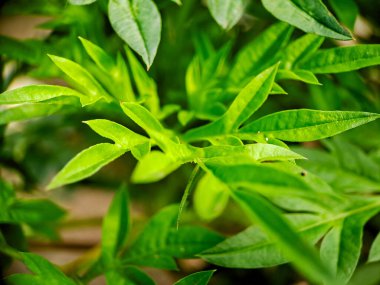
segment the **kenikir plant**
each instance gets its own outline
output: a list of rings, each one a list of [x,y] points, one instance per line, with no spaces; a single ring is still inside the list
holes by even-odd
[[[0,3],[1,17],[48,16],[38,28],[47,30],[45,37],[23,40],[4,35],[0,36],[1,71],[0,118],[0,264],[5,284],[23,285],[27,284],[58,285],[90,284],[102,275],[107,285],[142,285],[163,284],[149,268],[159,269],[169,274],[177,285],[198,284],[283,284],[374,285],[380,283],[380,124],[380,44],[380,7],[373,7],[373,1],[360,0],[206,0],[99,0],[37,1],[13,0]],[[101,223],[101,238],[98,244],[70,263],[58,266],[33,250],[33,242],[43,240],[45,244],[60,244],[59,232],[73,220],[53,193],[71,193],[85,185],[114,191],[113,199]],[[141,222],[133,214],[134,203],[141,204],[148,219]],[[15,260],[24,264],[30,272],[17,273],[7,269]],[[20,76],[37,79],[39,83],[14,88]],[[197,259],[199,265],[195,271],[184,270],[183,263],[188,259]],[[89,209],[98,205],[82,205]]]

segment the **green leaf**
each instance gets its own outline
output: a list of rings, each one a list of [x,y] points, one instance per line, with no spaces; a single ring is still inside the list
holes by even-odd
[[[78,154],[70,161],[66,165],[53,179],[47,187],[49,189],[55,188],[81,180],[90,176],[95,173],[101,168],[125,153],[126,150],[117,145],[113,144],[105,143],[101,143],[84,150]]]
[[[95,2],[98,0],[68,0],[69,3],[73,5],[87,5]]]
[[[6,91],[0,95],[0,104],[7,104],[30,103],[35,103],[63,96],[74,96],[80,98],[85,101],[84,95],[72,89],[65,87],[61,86],[45,85],[32,85]]]
[[[103,49],[89,41],[81,37],[79,37],[79,38],[87,53],[97,65],[100,68],[105,72],[107,72],[111,73],[115,72],[116,65],[114,59],[103,50]]]
[[[60,113],[67,113],[76,109],[71,106],[65,104],[43,103],[33,103],[31,104],[26,104],[11,108],[8,108],[0,111],[0,125],[5,124],[12,122],[26,120],[34,118],[43,117],[49,116],[59,112]]]
[[[8,209],[10,213],[10,217],[12,221],[20,223],[25,223],[35,225],[47,223],[55,223],[62,219],[66,212],[61,208],[50,200],[42,199],[34,199],[32,200],[18,200],[11,204]]]
[[[255,160],[259,162],[270,161],[277,161],[297,159],[304,159],[306,158],[286,148],[275,145],[269,144],[257,143],[255,144],[247,144],[243,146],[213,146],[202,148],[202,152],[204,153],[204,158],[224,157],[228,157],[238,155],[246,155]]]
[[[117,271],[110,271],[106,272],[107,284],[118,285],[155,285],[155,282],[143,271],[136,267],[132,266],[127,266]]]
[[[209,270],[207,271],[202,271],[194,273],[185,277],[173,284],[175,285],[207,285],[212,276],[216,270]]]
[[[308,70],[314,73],[340,73],[355,70],[366,67],[380,64],[380,45],[374,44],[370,45],[366,45],[347,46],[320,50],[306,60],[301,62],[297,66],[300,68]]]
[[[15,285],[23,285],[27,284],[38,285],[75,285],[76,283],[72,280],[67,277],[54,265],[42,257],[32,253],[21,253],[23,261],[30,271],[31,270],[35,275],[25,274],[15,274],[10,276],[6,278],[6,284]]]
[[[375,262],[380,261],[380,232],[376,237],[371,246],[368,258],[368,262]]]
[[[81,101],[83,105],[88,105],[94,103],[102,98],[109,100],[110,96],[96,80],[88,71],[78,64],[68,59],[52,55],[49,55],[52,61],[76,84],[78,89],[82,92],[88,96],[84,97],[83,95]]]
[[[178,207],[173,205],[165,208],[153,217],[145,227],[134,243],[125,254],[122,258],[123,264],[129,264],[154,267],[168,269],[176,269],[176,265],[173,258],[191,258],[202,251],[215,245],[224,239],[220,235],[203,228],[194,226],[181,226],[177,231],[176,226]]]
[[[342,27],[328,10],[324,4],[319,0],[262,0],[264,7],[277,18],[294,26],[308,33],[312,33],[340,40],[351,40],[352,36],[346,29]]]
[[[142,157],[135,168],[132,174],[131,179],[132,183],[150,183],[158,181],[162,179],[177,169],[181,164],[180,162],[174,161],[171,157],[160,151],[152,151],[143,157]]]
[[[196,187],[193,198],[194,208],[199,217],[203,219],[208,221],[212,220],[221,215],[227,205],[229,198],[229,190],[227,186],[223,183],[222,183],[212,175],[207,172],[199,181]]]
[[[307,34],[291,42],[284,50],[281,57],[282,61],[279,67],[283,67],[286,69],[290,69],[294,66],[300,61],[307,58],[317,51],[318,48],[320,47],[324,40],[324,38],[316,35],[311,34]]]
[[[101,244],[102,248],[102,259],[106,266],[112,266],[120,249],[124,246],[127,238],[130,227],[130,219],[129,212],[128,197],[127,190],[122,186],[115,194],[107,213],[103,220],[102,231],[102,240]]]
[[[277,70],[277,65],[267,69],[251,80],[240,92],[232,103],[228,110],[220,118],[213,122],[203,126],[191,130],[186,133],[183,138],[187,141],[192,141],[204,139],[215,136],[225,135],[237,130],[237,128],[249,118],[266,100],[272,87]]]
[[[272,137],[287,141],[299,142],[316,140],[326,138],[380,118],[379,114],[363,112],[341,111],[323,111],[304,109],[290,110],[274,113],[261,118],[248,124],[239,130],[239,136],[244,139],[256,135],[258,131],[268,137]]]
[[[304,241],[284,219],[279,211],[259,195],[257,193],[244,191],[241,190],[237,191],[232,191],[232,196],[236,201],[246,212],[253,221],[257,222],[268,235],[271,238],[278,243],[283,253],[295,266],[299,270],[310,279],[316,282],[320,282],[323,280],[327,282],[332,281],[330,273],[320,260],[314,250],[308,245]],[[327,284],[335,284],[333,281]]]
[[[359,13],[359,9],[357,5],[354,0],[329,0],[330,5],[341,22],[345,24],[349,29],[353,30],[355,25],[356,17],[357,17]]]
[[[208,0],[207,3],[212,16],[221,27],[226,30],[230,30],[241,18],[244,12],[245,4],[243,0]]]
[[[6,58],[17,60],[28,63],[28,64],[35,65],[39,64],[43,53],[42,51],[42,46],[40,41],[36,41],[32,40],[24,41],[17,40],[13,38],[1,35],[0,36],[0,54]]]
[[[368,211],[364,211],[340,221],[340,223],[336,223],[324,238],[321,244],[321,259],[331,269],[334,274],[338,284],[347,284],[353,273],[357,265],[360,256],[362,243],[363,227],[367,220],[377,213],[380,209],[369,209]]]
[[[155,4],[152,0],[111,0],[109,3],[109,17],[112,26],[116,32],[128,45],[142,57],[148,69],[151,65],[156,55],[161,36],[161,16]]]
[[[257,268],[274,266],[285,263],[289,261],[284,255],[274,240],[269,238],[258,226],[252,226],[237,234],[229,238],[212,248],[201,253],[201,257],[207,261],[220,266],[235,268]],[[320,223],[321,219],[317,216],[308,214],[293,214],[286,217],[294,227],[297,234],[304,240],[312,245],[318,242],[329,229],[331,225],[324,223]]]
[[[282,197],[288,199],[298,198],[306,201],[315,207],[309,207],[309,211],[315,211],[315,208],[327,210],[330,206],[330,202],[328,193],[322,193],[315,190],[308,184],[303,176],[292,173],[274,165],[262,164],[252,162],[244,161],[241,157],[237,157],[237,161],[232,161],[231,157],[225,159],[227,164],[224,164],[219,158],[206,161],[205,165],[209,171],[221,181],[229,186],[233,188],[243,187],[259,193],[271,199],[277,199]]]
[[[129,63],[132,75],[138,91],[141,97],[141,99],[145,100],[144,103],[154,115],[158,115],[160,107],[159,104],[159,97],[157,93],[157,87],[155,81],[151,78],[150,78],[148,74],[134,55],[128,48],[125,48],[126,53]]]
[[[243,48],[238,54],[231,70],[229,73],[232,86],[243,86],[254,76],[260,73],[260,72],[276,63],[279,59],[279,54],[281,50],[287,43],[293,30],[290,26],[284,23],[278,23],[273,25],[258,36],[250,43]]]
[[[282,80],[286,79],[295,80],[301,81],[309,84],[320,85],[321,85],[318,80],[316,76],[311,72],[306,70],[280,70],[278,71],[276,79],[278,80]]]
[[[115,142],[115,144],[119,145],[123,148],[129,150],[139,145],[149,142],[149,139],[132,131],[125,127],[119,124],[109,120],[103,119],[94,119],[96,120],[85,121],[84,123],[88,124],[95,132],[104,137],[110,139]]]

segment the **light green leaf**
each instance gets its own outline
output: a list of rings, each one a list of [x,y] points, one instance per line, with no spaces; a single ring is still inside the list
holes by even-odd
[[[34,118],[43,117],[49,116],[59,112],[62,113],[67,113],[76,109],[71,106],[63,104],[45,103],[33,103],[31,104],[25,104],[15,107],[5,109],[0,111],[0,125],[10,123],[10,122],[26,120]]]
[[[209,10],[210,10],[211,14],[216,21],[223,29],[228,30],[230,29],[239,21],[243,14],[245,4],[243,0],[208,0],[207,2]]]
[[[115,72],[116,65],[114,59],[103,50],[103,49],[89,41],[81,37],[79,37],[79,38],[87,53],[97,65],[100,68],[105,72],[111,73]]]
[[[194,226],[182,226],[177,230],[175,226],[178,212],[178,206],[173,205],[162,210],[151,219],[138,237],[135,242],[122,258],[123,264],[130,264],[169,269],[175,269],[176,265],[173,258],[191,258],[202,251],[215,245],[223,240],[220,235],[203,228]]]
[[[273,25],[258,36],[250,43],[243,48],[238,54],[234,64],[230,72],[230,79],[233,86],[244,86],[254,76],[260,73],[260,72],[276,63],[279,59],[279,54],[282,48],[285,46],[289,39],[293,29],[288,25],[284,23],[278,23]]]
[[[65,87],[61,86],[45,85],[32,85],[6,91],[0,95],[0,104],[7,104],[30,103],[35,103],[63,96],[74,96],[80,98],[84,101],[84,95],[72,89]]]
[[[376,237],[371,246],[368,258],[368,262],[375,262],[380,261],[380,232]]]
[[[100,99],[103,98],[110,100],[111,98],[103,88],[96,80],[88,71],[78,64],[68,59],[52,55],[48,55],[54,63],[77,85],[77,88],[81,90],[81,92],[87,95],[86,97],[82,96],[81,101],[83,105],[88,105],[94,103]]]
[[[131,179],[132,183],[150,183],[158,181],[162,179],[177,169],[181,164],[179,161],[175,161],[170,157],[164,153],[159,151],[152,151],[147,154],[139,161],[132,174]]]
[[[309,84],[320,85],[321,85],[318,80],[318,79],[312,72],[305,70],[280,70],[277,74],[276,80],[282,80],[286,79],[295,80],[301,81]]]
[[[98,0],[68,0],[69,3],[73,5],[87,5],[95,2]]]
[[[286,69],[290,69],[294,66],[300,61],[307,58],[317,51],[318,48],[320,47],[324,40],[324,38],[316,35],[311,34],[307,34],[293,41],[286,47],[282,53],[281,59],[282,59],[280,66]]]
[[[284,255],[274,240],[269,238],[258,226],[252,226],[237,234],[229,238],[212,248],[202,252],[201,257],[207,261],[220,266],[235,268],[257,268],[274,266],[285,263],[289,261]],[[304,240],[312,245],[319,241],[324,234],[328,231],[331,225],[324,223],[321,224],[318,216],[307,214],[294,214],[286,216],[295,229],[296,233]]]
[[[188,141],[192,141],[205,139],[217,136],[226,135],[237,130],[238,127],[243,123],[265,102],[272,87],[277,70],[277,65],[267,69],[251,80],[240,92],[232,103],[228,110],[220,118],[213,122],[203,126],[191,130],[186,133],[183,138]]]
[[[299,63],[296,67],[308,70],[314,73],[340,73],[360,69],[366,67],[380,64],[380,45],[372,44],[374,45],[366,45],[347,46],[320,50],[306,60]]]
[[[152,0],[109,0],[109,17],[112,26],[116,32],[129,46],[141,56],[149,69],[156,55],[161,36],[161,16],[155,4]]]
[[[359,13],[359,9],[357,5],[354,0],[329,0],[330,5],[341,22],[345,24],[349,29],[353,30],[355,25],[356,17],[357,17]]]
[[[103,220],[102,231],[102,240],[101,244],[102,248],[102,259],[106,267],[108,266],[112,267],[115,261],[117,255],[119,251],[125,244],[128,234],[130,227],[130,219],[129,212],[128,197],[127,190],[122,186],[115,194],[107,213]]]
[[[270,144],[257,143],[255,144],[247,144],[243,146],[213,146],[202,148],[202,152],[204,153],[203,157],[206,158],[223,157],[227,157],[237,155],[246,155],[250,157],[259,162],[268,161],[277,161],[297,159],[304,159],[306,158],[286,148]]]
[[[181,279],[175,283],[173,284],[176,285],[207,285],[212,276],[216,270],[210,270],[206,271],[202,271],[194,273]]]
[[[84,123],[88,124],[95,132],[104,137],[110,139],[123,148],[129,150],[141,144],[149,143],[149,139],[132,131],[125,127],[119,124],[109,120],[103,119],[94,119],[96,120],[85,121]]]
[[[117,145],[113,144],[105,143],[101,143],[84,150],[78,154],[71,160],[67,163],[65,167],[56,175],[47,187],[49,189],[55,188],[81,180],[90,176],[95,173],[101,168],[125,153],[126,150]]]
[[[20,253],[22,257],[23,261],[28,268],[30,270],[34,273],[33,275],[27,274],[18,274],[12,275],[6,278],[6,284],[17,285],[23,285],[27,284],[36,285],[75,285],[76,283],[72,280],[65,276],[56,266],[52,264],[47,260],[40,256],[32,253]]]
[[[267,233],[269,237],[278,243],[285,257],[286,257],[293,263],[295,267],[308,277],[309,279],[319,283],[323,280],[327,282],[332,281],[331,275],[327,269],[320,260],[313,248],[306,243],[284,219],[279,211],[259,195],[257,193],[244,191],[241,190],[237,191],[232,191],[232,196],[240,206],[244,209],[251,219],[259,224],[263,231]],[[329,284],[334,284],[334,282],[330,282]]]
[[[311,141],[329,137],[380,118],[379,114],[363,112],[341,111],[323,111],[304,109],[290,110],[274,113],[261,118],[248,124],[239,130],[239,136],[244,139],[256,135],[258,131],[268,137],[272,137],[287,141],[301,142],[306,141]]]
[[[342,27],[328,10],[321,0],[262,0],[264,7],[277,18],[294,26],[308,33],[312,33],[340,40],[351,40],[352,36],[346,29]]]
[[[193,198],[194,208],[199,217],[203,219],[208,221],[212,220],[221,215],[225,208],[228,202],[229,198],[229,190],[227,186],[223,183],[222,183],[212,175],[210,173],[206,173],[199,181],[196,187]]]

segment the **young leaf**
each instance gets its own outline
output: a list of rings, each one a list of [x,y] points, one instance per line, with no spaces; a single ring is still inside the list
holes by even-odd
[[[132,183],[150,183],[158,181],[162,179],[177,169],[181,164],[180,162],[174,160],[169,156],[162,152],[158,151],[152,151],[146,155],[139,161],[132,174],[131,179]]]
[[[0,95],[0,105],[8,104],[29,103],[35,103],[48,100],[54,98],[64,96],[74,96],[82,99],[84,95],[72,89],[65,87],[61,86],[45,85],[32,85],[6,91]]]
[[[85,121],[84,123],[88,124],[95,132],[104,137],[110,139],[115,142],[115,144],[119,145],[123,148],[130,150],[138,145],[143,144],[149,142],[149,139],[132,131],[125,127],[115,122],[103,119],[94,119],[96,120]]]
[[[265,102],[272,87],[277,70],[277,65],[267,69],[255,77],[242,89],[223,116],[211,123],[191,130],[186,133],[183,138],[187,141],[192,141],[204,139],[215,136],[219,136],[228,134],[234,131],[252,115]]]
[[[279,211],[259,195],[257,193],[239,190],[240,191],[232,191],[232,196],[236,201],[246,212],[252,220],[258,223],[268,235],[271,238],[276,241],[281,248],[284,255],[302,272],[309,278],[316,282],[320,282],[323,280],[327,282],[332,281],[331,274],[323,264],[311,247],[304,242],[304,241],[284,219]],[[327,284],[335,284],[333,281]]]
[[[346,29],[342,27],[328,10],[321,0],[308,0],[304,1],[298,0],[262,0],[264,7],[277,18],[294,26],[308,33],[314,33],[323,36],[341,40],[351,40],[352,36]]]
[[[28,268],[34,273],[33,275],[29,274],[15,274],[10,276],[6,278],[6,284],[15,285],[22,285],[26,284],[37,285],[75,285],[76,283],[72,280],[65,276],[58,268],[42,257],[32,253],[20,253],[23,261]]]
[[[239,52],[230,73],[230,79],[233,86],[243,86],[254,76],[258,74],[265,69],[276,63],[279,53],[288,41],[293,30],[290,26],[284,23],[278,23],[273,25],[262,33],[240,51]]]
[[[375,262],[380,261],[380,232],[376,237],[372,244],[369,254],[368,258],[368,262]]]
[[[101,244],[102,248],[102,257],[106,267],[108,266],[112,266],[117,254],[121,248],[125,243],[128,235],[130,224],[128,197],[127,190],[122,186],[115,194],[115,195],[108,210],[107,214],[104,218],[102,228],[102,240]]]
[[[243,14],[245,5],[243,0],[208,0],[207,3],[212,16],[221,27],[226,30],[229,30],[239,21]]]
[[[181,279],[175,283],[173,284],[176,285],[207,285],[212,276],[216,270],[210,270],[206,271],[203,271],[194,273]]]
[[[109,17],[112,26],[116,32],[128,45],[142,57],[148,69],[151,65],[156,55],[161,36],[161,16],[155,4],[152,0],[109,0]]]
[[[47,187],[49,189],[55,188],[81,180],[90,176],[95,173],[101,168],[125,153],[126,150],[117,145],[113,144],[106,143],[102,143],[93,146],[84,150],[78,154],[70,161],[66,165],[53,179]]]
[[[222,183],[212,175],[210,173],[206,173],[199,181],[196,187],[193,198],[194,204],[194,208],[199,217],[200,217],[204,220],[212,220],[221,215],[227,204],[229,199],[229,190],[227,186],[223,183]]]
[[[340,73],[355,70],[366,67],[380,64],[380,45],[372,44],[374,45],[366,45],[360,45],[323,49],[315,53],[310,57],[298,64],[297,67],[308,70],[314,73]]]
[[[316,140],[329,137],[380,118],[379,114],[363,112],[341,111],[323,111],[302,109],[290,110],[274,113],[261,118],[248,124],[239,130],[239,136],[244,139],[261,132],[268,137],[272,137],[287,141],[300,142]]]
[[[68,59],[52,55],[48,55],[51,59],[61,70],[75,82],[82,92],[88,96],[82,98],[82,104],[85,105],[91,104],[97,101],[102,98],[109,100],[110,96],[96,80],[88,71],[78,64]]]

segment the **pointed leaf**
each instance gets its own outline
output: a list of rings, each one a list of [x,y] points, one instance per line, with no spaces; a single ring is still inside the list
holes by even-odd
[[[287,141],[301,142],[304,141],[311,141],[329,137],[380,118],[379,114],[363,112],[339,111],[323,111],[303,109],[297,110],[290,110],[274,113],[261,118],[243,127],[239,132],[241,138],[248,138],[252,135],[256,135],[258,131],[268,137],[272,137]]]
[[[277,18],[294,26],[308,33],[314,33],[323,36],[341,40],[351,40],[352,36],[346,29],[342,27],[328,10],[321,0],[308,0],[304,1],[300,0],[262,0],[264,7]]]
[[[368,262],[375,262],[380,261],[380,232],[376,237],[372,244],[371,248],[369,253]]]
[[[207,285],[212,276],[216,270],[210,270],[206,271],[203,271],[194,273],[181,279],[175,283],[173,284],[176,285]]]
[[[306,60],[299,63],[298,67],[304,69],[308,70],[314,73],[337,73],[350,71],[360,69],[366,67],[380,64],[380,45],[372,44],[374,45],[366,45],[360,45],[323,49],[317,52]]]
[[[52,189],[81,180],[90,176],[95,173],[101,168],[125,153],[126,150],[122,148],[117,145],[105,143],[101,143],[84,150],[78,154],[70,161],[66,165],[53,179],[48,186],[48,189]]]
[[[155,4],[152,0],[109,0],[109,17],[112,26],[116,32],[129,46],[141,56],[149,69],[156,55],[161,36],[161,16]]]
[[[95,132],[104,137],[113,140],[117,144],[124,148],[129,150],[138,145],[143,144],[149,142],[149,139],[132,131],[125,127],[115,122],[103,119],[98,119],[94,120],[86,121],[84,123],[88,124]]]
[[[228,30],[230,29],[239,21],[243,14],[245,5],[243,0],[208,0],[207,2],[209,10],[210,10],[211,14],[216,21],[223,29]]]

